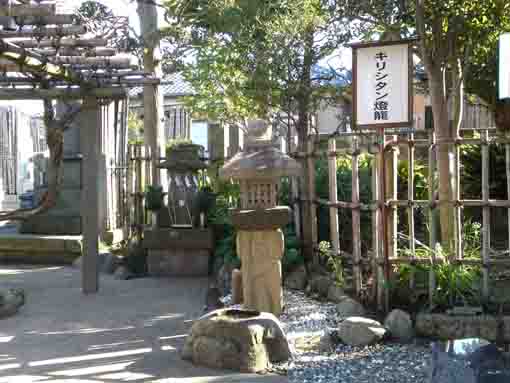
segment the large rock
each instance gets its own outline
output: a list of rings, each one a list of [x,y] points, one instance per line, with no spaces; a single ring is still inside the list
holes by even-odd
[[[358,302],[350,297],[344,296],[344,298],[338,303],[336,307],[338,315],[343,318],[355,316],[361,316],[365,315],[365,308]]]
[[[401,310],[396,309],[390,312],[386,318],[384,324],[389,331],[392,338],[399,341],[406,342],[410,340],[414,337],[414,332],[412,320],[409,314]]]
[[[332,283],[329,288],[328,290],[327,299],[335,303],[339,303],[345,299],[346,299],[346,296],[344,291],[343,288],[334,283]]]
[[[16,314],[21,306],[25,304],[25,292],[21,289],[8,289],[6,290],[0,291],[0,319],[9,317]]]
[[[502,383],[510,381],[510,374],[505,368],[505,358],[495,345],[483,339],[475,338],[468,338],[441,343],[440,342],[432,344],[432,353],[429,376],[429,383]]]
[[[310,281],[311,291],[318,294],[323,297],[327,297],[329,289],[332,284],[333,283],[331,279],[326,276],[322,275],[320,275],[313,277]]]
[[[303,266],[289,273],[286,277],[284,283],[285,287],[295,290],[304,290],[306,286],[307,280],[307,274],[306,270]]]
[[[221,309],[205,315],[193,324],[191,331],[181,352],[181,357],[198,365],[221,369],[230,369],[242,372],[261,372],[266,371],[270,364],[288,360],[291,356],[291,351],[284,332],[275,316],[271,314],[245,310]]]
[[[364,346],[373,344],[381,340],[385,335],[387,330],[378,322],[371,319],[360,317],[349,317],[340,324],[338,334],[339,338],[345,343],[352,346]]]

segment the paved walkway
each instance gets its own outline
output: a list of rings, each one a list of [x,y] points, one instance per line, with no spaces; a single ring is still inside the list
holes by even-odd
[[[286,383],[287,379],[281,376],[236,374],[197,367],[180,359],[178,353],[193,319],[199,315],[203,305],[207,281],[199,279],[143,279],[119,281],[110,276],[101,276],[100,293],[84,297],[80,289],[80,271],[75,269],[58,267],[50,268],[0,267],[0,287],[23,287],[27,295],[27,303],[16,316],[0,321],[0,383],[34,382],[51,383],[145,382],[184,383],[220,382],[231,383]]]

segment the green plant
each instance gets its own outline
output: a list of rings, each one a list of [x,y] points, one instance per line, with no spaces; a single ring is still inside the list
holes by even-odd
[[[144,129],[143,119],[133,112],[130,112],[128,116],[128,143],[132,145],[136,144],[140,145],[144,143],[144,137],[143,139],[144,132],[143,127]]]
[[[295,233],[294,229],[292,225],[288,225],[283,231],[284,235],[285,246],[284,253],[282,260],[282,267],[284,273],[291,271],[297,267],[304,264],[304,258],[301,251],[300,247],[300,243]]]
[[[171,139],[167,141],[166,146],[166,151],[171,150],[180,146],[185,146],[193,144],[193,143],[190,139],[184,138],[174,138],[176,139]]]
[[[407,264],[396,265],[393,271],[393,283],[389,286],[393,291],[392,295],[396,295],[396,298],[400,303],[414,305],[419,298],[420,291],[427,292],[428,281],[431,268],[433,272],[436,285],[433,298],[434,305],[436,310],[443,310],[459,304],[479,305],[481,301],[479,292],[479,288],[481,276],[481,271],[479,266],[464,265],[450,261],[451,255],[444,252],[439,245],[435,251],[438,262],[433,266],[429,263]],[[415,254],[417,258],[430,259],[433,251],[430,248],[423,245],[416,249]],[[415,290],[411,292],[409,289],[412,277],[414,278]],[[400,254],[404,256],[410,255],[409,249],[403,249]]]
[[[463,225],[462,230],[463,252],[465,258],[475,258],[480,257],[480,253],[482,236],[481,231],[482,225],[469,217]]]
[[[341,258],[338,254],[334,254],[331,249],[331,244],[326,241],[321,241],[319,244],[319,253],[321,258],[326,260],[326,265],[332,270],[334,278],[334,283],[341,288],[344,284],[344,278],[343,267]]]
[[[164,205],[164,201],[163,201],[165,193],[164,194],[162,186],[158,185],[147,185],[147,190],[144,195],[145,199],[146,207],[148,210],[155,211],[160,210]]]

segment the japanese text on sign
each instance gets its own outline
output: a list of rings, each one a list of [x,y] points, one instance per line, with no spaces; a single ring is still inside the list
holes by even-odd
[[[412,106],[410,102],[410,91],[412,87],[410,81],[411,69],[408,42],[404,43],[362,46],[355,48],[356,52],[355,89],[356,94],[355,125],[359,126],[374,127],[380,125],[391,127],[402,126],[412,126]]]
[[[376,63],[376,74],[375,78],[376,100],[374,104],[374,120],[388,120],[388,109],[389,105],[388,98],[389,95],[388,90],[388,80],[387,63],[385,59],[389,57],[382,51],[375,55]]]

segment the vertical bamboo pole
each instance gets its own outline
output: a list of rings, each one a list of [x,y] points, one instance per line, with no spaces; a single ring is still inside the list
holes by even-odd
[[[143,157],[145,168],[145,174],[143,188],[143,192],[147,191],[147,187],[152,184],[153,178],[160,179],[155,173],[160,171],[153,162],[152,155],[152,148],[148,146],[145,146],[145,154]],[[150,225],[152,222],[152,216],[147,210],[145,204],[145,199],[142,199],[144,205],[143,210],[144,220],[144,224]],[[151,172],[151,169],[154,169],[154,172]]]
[[[408,139],[408,199],[409,203],[407,211],[408,215],[409,237],[409,246],[411,257],[411,261],[414,261],[416,257],[415,244],[415,231],[414,208],[414,167],[415,157],[414,134],[410,132]],[[415,288],[415,273],[411,271],[410,286],[411,290]]]
[[[377,286],[376,285],[377,305],[379,311],[384,310],[384,258],[382,252],[381,240],[379,223],[381,220],[381,204],[382,202],[381,195],[380,174],[379,176],[380,167],[383,162],[381,162],[380,153],[382,149],[380,145],[378,151],[374,157],[371,169],[371,177],[372,199],[377,206],[372,210],[372,231],[373,269],[376,276]]]
[[[429,207],[428,212],[429,234],[429,246],[431,250],[431,266],[429,272],[429,303],[432,308],[434,301],[434,296],[436,287],[435,274],[434,270],[436,262],[436,254],[435,252],[437,239],[436,234],[435,203],[436,203],[435,192],[435,181],[436,159],[436,146],[434,133],[431,129],[429,132],[428,167],[429,169],[428,180]]]
[[[482,267],[483,279],[482,292],[484,300],[487,301],[489,296],[489,270],[488,270],[490,242],[490,207],[488,206],[489,196],[489,157],[488,134],[488,129],[483,129],[482,132],[482,199],[484,203],[482,214],[483,225],[482,230],[482,254],[483,262]]]
[[[135,179],[135,195],[136,217],[136,227],[137,235],[140,236],[141,234],[141,228],[143,224],[143,210],[142,187],[143,178],[142,169],[142,162],[143,148],[141,144],[136,146],[135,169],[136,174]]]
[[[379,153],[379,183],[380,187],[379,192],[380,201],[379,208],[380,210],[379,237],[382,241],[382,245],[378,264],[380,269],[382,268],[382,273],[383,277],[379,283],[384,289],[384,295],[382,298],[385,312],[389,311],[389,292],[386,286],[390,276],[390,266],[389,259],[390,251],[388,223],[388,210],[386,206],[387,195],[386,192],[386,183],[387,179],[386,172],[386,167],[387,163],[385,157],[386,140],[384,128],[382,127],[378,129]]]
[[[456,258],[460,261],[463,257],[462,234],[462,209],[460,204],[455,204],[454,208],[455,210],[455,248]],[[456,201],[460,201],[461,195],[461,177],[460,170],[461,166],[460,151],[460,145],[456,144],[454,146],[455,179],[455,192],[454,196]]]
[[[330,152],[328,155],[329,184],[329,201],[333,204],[338,203],[337,186],[337,156],[332,154],[336,151],[336,138],[330,138],[328,142],[328,151]],[[331,206],[329,210],[330,218],[330,239],[335,257],[340,257],[339,229],[338,208],[335,206]]]
[[[360,222],[360,211],[359,207],[354,207],[352,210],[352,230],[353,252],[353,275],[354,291],[356,296],[359,297],[362,288],[361,261],[361,245]],[[357,137],[353,137],[351,146],[352,148],[352,193],[351,200],[353,204],[359,204],[360,201],[359,196],[359,154]]]
[[[505,163],[507,182],[507,199],[510,200],[510,144],[506,143],[508,144],[505,144]],[[508,249],[510,255],[510,208],[508,208],[507,211],[507,219],[508,241]],[[507,136],[507,140],[509,138],[508,134]]]
[[[135,204],[134,201],[133,174],[134,171],[132,158],[133,158],[133,145],[128,145],[126,164],[127,168],[126,175],[126,209],[124,212],[126,216],[125,227],[125,238],[129,238],[132,233],[132,226],[134,222],[134,213],[133,208]]]
[[[294,218],[295,230],[297,238],[301,238],[301,219],[299,197],[300,197],[299,192],[299,179],[296,177],[292,177],[290,180],[291,184],[291,188],[292,196],[294,211]]]
[[[315,188],[315,170],[314,147],[314,138],[309,138],[307,145],[307,151],[308,185],[308,189],[310,194],[308,198],[311,220],[310,224],[311,226],[311,234],[313,258],[312,260],[314,264],[318,264],[318,259],[316,250],[318,246],[317,221],[317,214],[315,202],[316,197]]]

